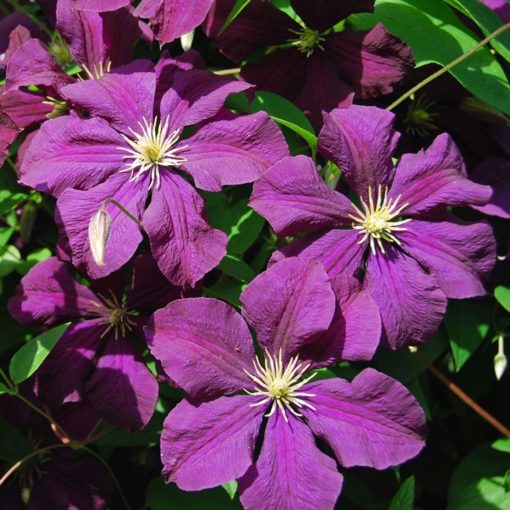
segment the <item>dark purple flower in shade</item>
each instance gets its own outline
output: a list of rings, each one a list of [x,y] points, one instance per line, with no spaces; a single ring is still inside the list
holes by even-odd
[[[332,509],[341,489],[342,477],[333,458],[323,453],[316,444],[316,438],[328,443],[336,460],[343,466],[370,466],[381,469],[398,464],[416,455],[422,449],[425,424],[423,412],[412,395],[399,383],[372,369],[363,370],[352,383],[336,378],[311,383],[315,374],[308,371],[341,359],[369,359],[378,343],[379,320],[376,307],[354,279],[342,275],[330,281],[320,263],[295,257],[278,263],[249,283],[241,297],[244,318],[256,332],[258,342],[264,350],[263,360],[257,358],[248,325],[233,308],[218,300],[206,298],[181,299],[156,312],[146,328],[150,349],[168,375],[188,393],[189,397],[177,405],[165,420],[161,442],[163,469],[167,482],[175,482],[183,490],[200,490],[239,479],[241,502],[246,509]],[[256,457],[256,446],[259,436],[262,441],[261,453]]]
[[[510,159],[492,157],[486,160],[476,167],[472,174],[472,179],[478,183],[491,186],[493,192],[489,202],[485,205],[474,208],[488,215],[494,216],[506,219],[510,219]]]
[[[406,345],[424,342],[439,326],[446,308],[447,298],[466,298],[485,294],[482,278],[493,268],[495,260],[495,243],[491,227],[484,222],[469,223],[456,218],[448,211],[450,207],[486,204],[492,194],[490,188],[473,182],[467,178],[462,157],[448,135],[439,135],[427,150],[403,155],[395,168],[392,163],[392,156],[399,137],[392,127],[394,116],[387,111],[371,107],[352,106],[348,109],[338,109],[324,115],[324,126],[319,138],[320,152],[340,167],[353,193],[359,197],[354,203],[338,192],[331,190],[322,180],[312,160],[304,157],[287,158],[266,171],[255,185],[250,204],[260,214],[268,220],[279,236],[287,236],[309,231],[316,232],[283,248],[273,256],[274,261],[286,256],[302,256],[320,260],[331,276],[343,273],[360,277],[380,309],[383,326],[383,341],[393,349]]]
[[[346,106],[352,103],[353,93],[363,99],[389,93],[413,66],[413,60],[410,48],[387,32],[380,24],[368,32],[347,30],[334,32],[332,27],[352,14],[373,11],[374,0],[351,1],[341,0],[291,0],[291,5],[304,23],[299,23],[264,0],[253,0],[220,36],[219,32],[234,5],[234,0],[216,0],[206,24],[206,32],[216,39],[222,52],[235,62],[240,62],[251,52],[270,47],[270,51],[257,62],[244,65],[241,72],[242,77],[259,88],[285,96],[309,115],[316,126],[321,126],[321,110],[328,111],[341,105]]]
[[[267,168],[288,154],[288,147],[276,124],[264,113],[236,117],[229,120],[214,120],[228,95],[247,89],[249,85],[200,70],[175,72],[170,89],[157,102],[157,81],[155,72],[109,73],[97,80],[89,80],[63,87],[61,93],[74,107],[87,111],[91,118],[70,115],[46,122],[31,142],[21,166],[21,182],[57,197],[57,221],[68,242],[73,264],[94,279],[103,277],[118,269],[131,258],[143,238],[139,226],[111,203],[111,199],[118,202],[140,221],[150,240],[152,251],[163,274],[174,284],[192,285],[218,264],[225,254],[226,234],[210,227],[205,219],[203,199],[178,170],[192,176],[197,187],[209,191],[219,191],[223,185],[253,182]],[[111,217],[111,231],[105,253],[104,265],[98,265],[91,254],[87,233],[90,220],[109,199],[106,211]],[[182,139],[183,128],[199,124],[198,128],[188,138]]]
[[[139,429],[146,425],[153,413],[158,393],[158,385],[155,378],[146,366],[137,344],[143,336],[141,328],[145,325],[148,314],[156,308],[180,296],[180,291],[170,285],[157,269],[155,262],[149,255],[142,255],[134,260],[131,286],[126,299],[123,294],[124,282],[121,274],[117,273],[104,280],[93,282],[92,287],[87,287],[77,282],[73,276],[71,266],[54,258],[38,263],[22,280],[15,295],[9,302],[9,311],[21,324],[50,327],[67,322],[71,324],[43,364],[38,373],[38,392],[55,405],[86,400],[96,409],[98,413],[113,424],[131,430]]]

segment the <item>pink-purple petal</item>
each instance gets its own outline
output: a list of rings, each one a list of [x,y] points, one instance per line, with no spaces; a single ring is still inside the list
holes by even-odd
[[[16,126],[20,129],[24,129],[32,125],[41,123],[47,120],[47,115],[53,111],[53,105],[47,103],[45,97],[41,95],[23,90],[14,90],[6,92],[0,88],[0,115],[3,119],[3,114],[7,115]],[[3,123],[0,119],[0,126],[4,126],[9,129],[13,129],[9,123]]]
[[[165,171],[161,176],[161,185],[159,189],[153,190],[151,202],[143,217],[143,226],[149,237],[153,254],[162,273],[173,283],[177,285],[193,285],[197,282],[208,272],[218,265],[226,253],[227,235],[209,226],[206,220],[204,212],[204,201],[191,185],[181,177],[169,171]]]
[[[6,158],[8,153],[8,149],[19,133],[19,129],[13,121],[8,115],[4,113],[0,109],[0,165],[2,165]]]
[[[274,354],[278,354],[281,349],[283,359],[288,359],[300,351],[304,346],[317,339],[318,335],[326,332],[332,320],[335,308],[335,297],[326,273],[320,263],[306,259],[292,258],[277,263],[256,277],[245,289],[241,295],[241,302],[243,306],[243,315],[256,332],[258,341],[263,348]]]
[[[369,368],[363,371],[350,383],[341,379],[329,379],[306,385],[302,390],[314,394],[309,400],[315,409],[303,408],[302,412],[312,432],[330,445],[341,465],[346,467],[357,466],[366,466],[382,469],[399,464],[417,455],[423,449],[426,423],[423,411],[414,397],[402,384],[379,372]]]
[[[436,277],[428,272],[415,260],[407,255],[402,251],[386,244],[384,254],[379,250],[369,256],[364,282],[364,286],[379,307],[383,328],[383,342],[391,348],[395,349],[409,345],[423,343],[437,330],[445,313],[447,300],[439,285]]]
[[[256,463],[247,472],[239,482],[240,497],[244,510],[318,510],[333,510],[342,486],[343,476],[338,472],[335,461],[320,451],[316,444],[313,436],[306,424],[291,415],[287,423],[280,412],[276,412],[268,420],[261,451]]]
[[[250,115],[240,116],[231,120],[224,120],[208,123],[189,138],[181,142],[183,150],[178,153],[187,159],[182,165],[183,169],[194,177],[195,184],[198,188],[210,191],[219,191],[223,185],[234,185],[252,182],[259,178],[267,168],[281,159],[289,155],[288,147],[281,132],[271,118],[264,111]]]
[[[319,148],[322,154],[339,166],[352,189],[361,197],[367,198],[369,185],[373,191],[379,185],[385,186],[389,184],[393,176],[393,167],[391,159],[400,135],[393,128],[394,114],[375,107],[367,107],[354,105],[346,109],[336,109],[329,113],[324,113],[324,126],[319,136]]]
[[[265,410],[263,406],[251,407],[258,399],[244,395],[229,397],[222,397],[213,401],[194,404],[187,400],[181,401],[170,413],[164,422],[161,440],[161,456],[164,467],[163,472],[167,482],[175,482],[181,489],[194,491],[217,486],[241,477],[252,463],[255,445]]]
[[[312,159],[302,156],[296,156],[283,159],[271,167],[255,182],[249,205],[262,216],[267,219],[278,236],[287,236],[296,234],[306,230],[315,230],[347,224],[353,222],[348,217],[352,210],[350,201],[341,194],[330,189],[323,181]]]
[[[152,355],[160,362],[166,374],[180,386],[194,399],[212,398],[236,392],[252,386],[251,382],[244,370],[251,371],[255,355],[252,338],[245,321],[230,305],[214,299],[206,298],[190,298],[174,301],[155,313],[145,331]]]
[[[121,8],[129,5],[132,0],[74,0],[74,7],[78,9],[96,12],[114,11]]]

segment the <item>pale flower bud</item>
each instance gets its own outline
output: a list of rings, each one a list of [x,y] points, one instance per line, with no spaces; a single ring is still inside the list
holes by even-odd
[[[506,370],[507,366],[507,360],[506,356],[504,352],[504,338],[501,334],[498,338],[498,352],[494,358],[494,369],[497,380],[500,380]]]
[[[110,232],[112,222],[111,217],[106,210],[105,207],[101,207],[95,215],[90,219],[88,230],[88,236],[90,247],[94,260],[98,266],[105,266],[104,257],[105,251]]]
[[[180,37],[180,39],[181,45],[184,51],[188,51],[192,46],[194,35],[194,30],[191,30],[193,31],[187,33]]]

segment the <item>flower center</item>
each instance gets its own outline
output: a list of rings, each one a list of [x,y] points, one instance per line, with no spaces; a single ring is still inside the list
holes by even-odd
[[[299,391],[299,389],[317,374],[312,374],[304,380],[300,380],[309,367],[309,364],[303,365],[296,356],[290,359],[285,367],[282,360],[282,351],[280,350],[278,356],[272,356],[267,350],[263,367],[258,358],[253,361],[254,370],[253,374],[245,370],[245,372],[255,384],[252,391],[244,390],[250,395],[256,395],[263,399],[251,405],[253,407],[272,402],[271,410],[264,416],[270,417],[278,408],[287,422],[287,410],[296,416],[302,416],[294,407],[300,408],[304,406],[313,409],[315,408],[301,397],[314,397],[314,394]]]
[[[94,63],[91,68],[84,64],[80,64],[87,78],[93,80],[95,79],[98,80],[103,77],[106,73],[110,72],[112,65],[108,58],[105,62],[101,61],[98,64]],[[83,81],[83,78],[79,76],[78,79],[79,81]]]
[[[424,137],[428,135],[432,132],[438,130],[438,127],[433,120],[439,115],[434,109],[436,102],[427,98],[424,93],[412,102],[405,118],[403,121],[408,134]]]
[[[290,32],[298,36],[297,39],[292,39],[288,41],[292,44],[297,47],[300,52],[305,53],[308,58],[313,54],[316,46],[322,50],[325,50],[322,44],[326,39],[321,35],[319,31],[310,29],[306,27],[300,30],[290,30]]]
[[[159,171],[160,167],[164,167],[179,166],[187,161],[185,157],[179,156],[178,152],[186,148],[187,146],[174,147],[180,136],[182,130],[179,129],[169,133],[169,118],[167,117],[164,123],[158,121],[157,116],[153,122],[149,122],[144,118],[142,123],[139,122],[140,132],[129,129],[133,137],[121,135],[130,147],[119,147],[119,149],[129,153],[122,158],[126,161],[127,166],[119,172],[131,172],[130,181],[136,181],[146,172],[150,172],[150,181],[149,190],[155,184],[158,189],[160,185],[160,176]]]
[[[94,302],[92,303],[94,307],[91,311],[101,316],[101,323],[107,326],[101,335],[101,339],[114,329],[115,340],[119,338],[119,336],[124,337],[128,331],[132,331],[135,322],[129,317],[134,315],[134,312],[129,310],[124,302],[121,303],[113,291],[110,290],[110,298],[100,295],[100,296],[106,306],[106,310],[101,304]]]
[[[358,243],[360,244],[370,238],[370,248],[375,255],[376,246],[376,242],[382,253],[385,253],[383,243],[385,241],[400,245],[400,243],[393,233],[406,230],[402,225],[411,221],[411,219],[399,220],[397,219],[403,211],[409,204],[399,206],[400,194],[395,200],[388,197],[388,189],[384,188],[384,194],[379,184],[376,198],[373,197],[370,185],[368,191],[369,204],[367,205],[364,200],[360,198],[362,204],[363,210],[353,205],[357,215],[348,215],[354,221],[352,228],[360,231],[359,233],[362,237]]]

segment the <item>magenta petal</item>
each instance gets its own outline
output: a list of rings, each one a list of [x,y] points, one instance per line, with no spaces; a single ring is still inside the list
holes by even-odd
[[[11,118],[0,110],[0,165],[2,165],[6,158],[8,153],[8,149],[19,133],[19,130],[15,123],[11,119]]]
[[[132,128],[136,133],[141,131],[139,123],[145,118],[148,122],[152,121],[156,83],[155,72],[134,72],[127,74],[116,74],[112,72],[104,75],[100,80],[86,80],[64,87],[61,92],[63,96],[75,105],[85,109],[92,115],[102,117],[111,123],[112,127],[132,136],[128,128]]]
[[[240,116],[232,120],[220,121],[208,123],[189,138],[181,142],[183,149],[179,154],[186,158],[186,162],[182,164],[182,168],[193,176],[196,187],[210,191],[219,191],[223,185],[232,185],[252,182],[259,178],[267,168],[281,159],[289,155],[288,147],[281,132],[271,118],[264,111],[250,115]]]
[[[119,134],[110,127],[106,121],[97,118],[85,119],[72,115],[48,121],[43,124],[33,139],[24,156],[21,166],[21,183],[41,191],[47,192],[58,197],[66,188],[87,189],[93,187],[124,167],[123,152],[118,148],[125,146],[125,142]]]
[[[399,464],[417,455],[423,449],[426,423],[423,411],[414,397],[402,384],[375,370],[366,368],[350,383],[341,379],[329,379],[303,386],[303,391],[315,394],[308,399],[315,409],[302,408],[302,412],[305,417],[312,432],[331,446],[340,464],[346,467],[357,466],[366,466],[382,469]]]
[[[241,502],[245,510],[318,510],[333,510],[341,490],[343,478],[332,459],[320,451],[309,428],[301,421],[290,415],[287,423],[281,413],[277,411],[269,420],[264,435],[262,449],[255,465],[251,467],[239,482]]]
[[[164,423],[161,441],[161,456],[164,467],[163,472],[167,482],[175,482],[182,490],[200,490],[223,484],[241,477],[252,463],[257,438],[265,409],[261,406],[253,407],[257,400],[245,395],[229,397],[222,397],[213,401],[196,404],[183,400],[171,411]]]
[[[232,307],[218,300],[207,298],[190,298],[175,301],[155,313],[145,331],[151,352],[160,362],[167,375],[186,391],[193,398],[212,398],[242,390],[252,385],[244,370],[251,371],[255,355],[252,338],[245,321]]]
[[[0,87],[0,117],[2,113],[7,115],[14,123],[18,128],[23,129],[32,125],[41,123],[47,120],[47,115],[53,111],[53,106],[45,102],[46,98],[42,95],[21,90],[14,90],[2,93],[2,89]],[[5,127],[12,129],[8,122]],[[0,130],[3,124],[0,119]]]
[[[246,287],[241,296],[241,302],[243,306],[243,314],[250,325],[255,329],[259,344],[271,353],[276,354],[281,350],[286,360],[300,351],[304,346],[316,339],[318,335],[327,331],[333,317],[335,306],[335,297],[321,263],[305,259],[292,258],[277,263],[258,276]]]
[[[153,190],[151,202],[146,211],[143,218],[143,226],[149,237],[153,254],[163,274],[173,283],[177,285],[193,285],[209,271],[218,265],[226,252],[227,237],[224,233],[209,226],[205,218],[204,209],[204,201],[191,185],[181,177],[169,171],[161,173],[161,185],[159,189]]]
[[[270,168],[255,182],[249,205],[262,216],[268,220],[278,236],[294,235],[305,230],[315,230],[347,224],[353,221],[347,216],[352,213],[352,207],[350,201],[342,195],[330,189],[323,181],[312,159],[302,156],[283,158]]]
[[[21,13],[17,12],[0,21],[0,54],[3,54],[0,60],[0,66],[7,65],[11,57],[17,49],[21,47],[26,42],[33,38],[29,29],[20,24],[18,25],[15,19],[14,19],[15,23],[11,31],[10,29],[11,21],[9,18],[15,18],[21,15],[18,19],[19,21],[23,21],[27,20],[29,24],[34,23]],[[5,38],[3,36],[8,33],[9,34],[7,47],[4,46],[4,42]],[[7,25],[4,30],[4,24]]]
[[[379,185],[385,186],[391,182],[393,167],[391,159],[400,135],[393,128],[394,114],[375,107],[367,107],[354,105],[346,109],[337,109],[324,114],[324,126],[319,137],[319,148],[322,153],[341,168],[351,188],[359,195],[367,200],[369,186],[374,190]]]
[[[423,343],[437,330],[445,313],[447,300],[440,288],[436,277],[421,267],[418,262],[401,251],[390,246],[385,246],[385,255],[378,250],[375,255],[370,254],[367,265],[364,286],[379,307],[383,326],[383,340],[393,349],[412,344]]]
[[[148,192],[148,182],[145,178],[137,181],[130,181],[128,175],[124,173],[118,173],[99,185],[86,191],[68,189],[58,198],[56,219],[59,226],[68,239],[73,264],[85,272],[93,279],[103,278],[124,265],[133,255],[142,240],[142,236],[139,226],[111,203],[106,206],[106,210],[111,219],[111,227],[105,250],[104,265],[99,266],[93,258],[88,237],[88,228],[90,220],[99,210],[105,200],[111,198],[118,202],[138,219],[142,218],[144,207]]]
[[[155,36],[161,45],[171,42],[175,39],[191,31],[201,24],[205,19],[214,0],[194,0],[190,2],[186,0],[143,0],[137,8],[138,15],[143,18],[149,16]]]
[[[405,251],[417,260],[435,276],[441,289],[448,298],[461,299],[484,295],[486,291],[481,278],[490,272],[496,263],[496,248],[494,236],[491,226],[485,222],[471,223],[462,222],[452,217],[449,221],[420,221],[414,220],[406,225],[406,231],[399,233],[399,238]]]
[[[282,248],[273,254],[272,261],[277,261],[287,257],[298,256],[302,258],[308,258],[320,261],[330,276],[334,276],[341,274],[357,276],[363,260],[366,244],[358,244],[359,236],[358,232],[354,230],[345,230],[336,229],[300,239]]]
[[[71,319],[90,316],[95,304],[101,302],[90,289],[78,283],[73,277],[70,271],[71,266],[52,257],[35,265],[23,278],[13,297],[9,301],[8,308],[11,315],[23,325],[37,325],[52,326],[58,323],[65,322]]]
[[[169,118],[169,127],[170,131],[187,126],[197,124],[202,121],[215,116],[223,106],[226,99],[229,95],[247,90],[252,87],[250,84],[225,77],[217,76],[205,70],[191,70],[183,72],[175,72],[171,87],[163,96],[161,100],[160,110],[162,119]]]
[[[74,0],[74,7],[77,9],[92,11],[97,12],[114,11],[121,8],[129,5],[132,0]]]
[[[326,50],[334,61],[334,65],[347,82],[351,84],[361,98],[369,98],[393,92],[395,86],[399,84],[407,74],[413,70],[414,63],[411,48],[399,39],[388,33],[382,24],[377,24],[373,29],[367,32],[362,32],[347,30],[333,34],[327,37],[325,45]]]
[[[158,384],[154,376],[146,366],[142,357],[132,345],[130,338],[114,338],[111,333],[102,352],[93,375],[87,383],[85,389],[88,399],[93,407],[107,420],[113,425],[133,431],[143,428],[149,421],[154,411],[158,395]]]
[[[368,293],[355,278],[340,274],[331,280],[331,284],[336,297],[336,306],[334,318],[327,332],[300,352],[300,359],[310,362],[315,367],[327,366],[339,361],[370,361],[378,347],[381,334],[381,321],[378,307]]]
[[[490,199],[491,193],[490,187],[481,185],[471,181],[467,177],[462,155],[449,135],[445,133],[438,136],[427,150],[423,150],[415,154],[404,154],[401,158],[396,170],[394,181],[388,196],[395,198],[400,195],[400,204],[408,204],[404,214],[417,214],[429,211],[439,206],[484,205]]]

